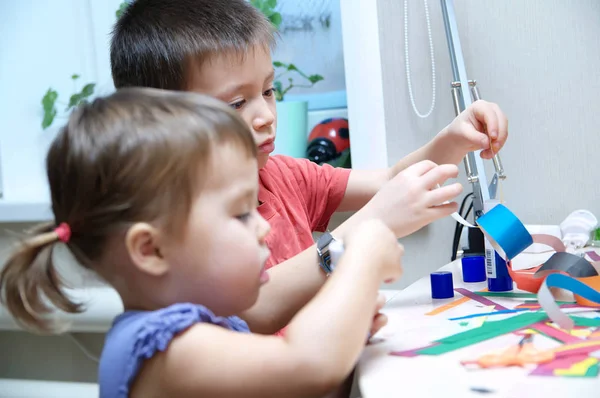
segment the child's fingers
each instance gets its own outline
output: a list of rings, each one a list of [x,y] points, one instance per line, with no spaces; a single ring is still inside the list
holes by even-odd
[[[457,197],[463,190],[463,185],[459,183],[456,183],[437,188],[432,190],[427,193],[426,203],[427,207],[430,207],[442,205]]]
[[[499,125],[498,116],[493,106],[489,103],[485,101],[478,101],[473,104],[471,109],[473,115],[478,123],[472,123],[475,125],[480,124],[484,126],[490,138],[493,140],[497,138],[499,133]]]
[[[432,220],[440,219],[450,215],[458,210],[458,203],[454,202],[444,204],[440,205],[431,207],[428,209],[430,212]]]
[[[433,189],[437,186],[442,184],[450,178],[457,178],[459,171],[458,166],[453,164],[444,164],[431,169],[423,175],[422,180],[424,187],[428,189]]]
[[[412,165],[406,168],[403,173],[412,175],[417,176],[421,176],[425,174],[431,170],[436,168],[438,166],[435,162],[428,160],[423,160]]]
[[[379,330],[387,324],[388,320],[387,316],[385,314],[377,313],[373,319],[373,320],[370,331],[370,335],[372,336],[376,334]]]
[[[503,146],[506,141],[508,137],[508,120],[506,116],[497,104],[492,104],[496,113],[498,121],[498,136],[494,140],[494,146],[493,151],[496,152]],[[498,148],[496,149],[495,145],[498,145]]]

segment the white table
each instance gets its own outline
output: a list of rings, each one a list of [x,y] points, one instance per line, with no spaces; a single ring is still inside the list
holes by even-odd
[[[491,351],[504,349],[520,340],[519,336],[512,334],[502,336],[438,356],[419,356],[411,358],[390,356],[388,352],[407,350],[429,345],[433,341],[468,329],[457,322],[448,320],[448,318],[490,311],[481,304],[470,300],[440,314],[431,316],[426,313],[446,303],[459,299],[463,296],[456,292],[454,299],[432,300],[428,274],[390,299],[383,310],[390,322],[375,336],[384,341],[367,346],[357,366],[357,375],[361,398],[401,397],[419,398],[484,397],[509,397],[514,398],[547,397],[600,397],[600,376],[595,378],[580,378],[528,376],[529,370],[516,367],[479,370],[469,370],[459,364],[461,360],[474,359]],[[453,272],[454,288],[463,287],[474,292],[488,287],[486,282],[465,284],[462,280],[461,262],[457,260],[439,269]],[[556,347],[558,343],[542,335],[535,335],[534,346],[541,348]],[[520,299],[491,297],[491,300],[512,309]],[[486,393],[476,392],[471,388],[484,388],[491,392]],[[503,315],[496,315],[486,320],[500,320]]]

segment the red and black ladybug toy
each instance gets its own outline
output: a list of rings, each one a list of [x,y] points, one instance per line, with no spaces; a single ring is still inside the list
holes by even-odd
[[[308,159],[318,164],[327,163],[339,157],[342,153],[350,148],[349,131],[349,124],[347,119],[343,118],[330,118],[322,121],[314,127],[309,135],[308,141],[308,145],[306,154]]]

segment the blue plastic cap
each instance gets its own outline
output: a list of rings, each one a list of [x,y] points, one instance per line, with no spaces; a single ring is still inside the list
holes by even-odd
[[[454,292],[452,274],[451,272],[443,271],[438,272],[434,272],[430,274],[431,290],[431,294],[433,299],[445,299],[454,297]]]
[[[482,282],[486,280],[485,256],[479,255],[477,256],[466,256],[461,259],[463,280],[466,283],[471,283]]]
[[[513,281],[511,277],[507,276],[508,277],[488,278],[488,290],[492,292],[496,292],[511,291],[513,290]]]

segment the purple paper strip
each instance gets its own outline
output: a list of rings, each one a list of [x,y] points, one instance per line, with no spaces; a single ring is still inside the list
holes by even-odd
[[[495,306],[496,311],[497,310],[507,310],[508,308],[494,302],[483,296],[478,295],[466,289],[462,288],[456,288],[455,291],[463,295],[486,306]]]
[[[592,261],[600,261],[600,255],[598,254],[594,251],[588,251],[586,253]]]
[[[427,346],[412,349],[403,351],[393,351],[388,354],[393,356],[408,357],[414,357],[419,356],[418,351],[423,350],[421,349],[429,348],[440,344],[438,343],[434,343]]]

